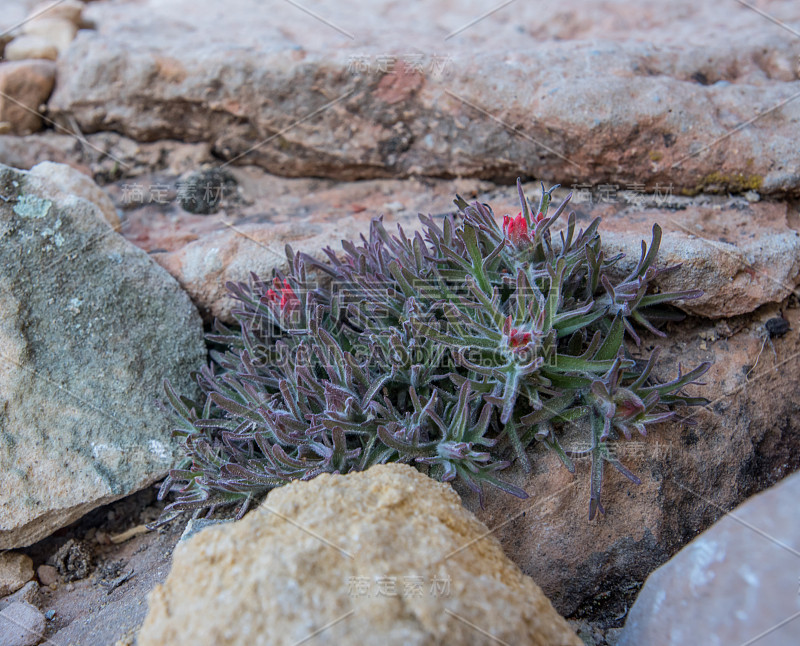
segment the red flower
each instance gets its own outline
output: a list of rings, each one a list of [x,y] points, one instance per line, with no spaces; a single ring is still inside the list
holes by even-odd
[[[512,328],[509,337],[509,347],[516,349],[528,345],[532,339],[532,334],[529,332],[522,332],[516,328]]]
[[[299,298],[296,296],[287,279],[284,279],[282,286],[277,276],[273,282],[273,288],[268,289],[266,293],[261,300],[262,303],[271,303],[279,305],[281,311],[291,310],[300,304]]]
[[[514,245],[518,247],[525,243],[532,243],[529,233],[527,222],[521,212],[514,218],[508,215],[504,216],[502,228],[505,235]],[[544,219],[544,213],[539,213],[531,219],[533,227]]]

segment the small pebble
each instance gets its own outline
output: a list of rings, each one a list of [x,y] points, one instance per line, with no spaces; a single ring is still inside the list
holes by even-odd
[[[59,576],[57,569],[53,566],[49,565],[40,565],[37,569],[37,576],[42,585],[46,586],[50,586],[58,582]]]
[[[48,609],[44,614],[45,618],[48,620],[53,620],[56,614],[55,610],[51,609]]]

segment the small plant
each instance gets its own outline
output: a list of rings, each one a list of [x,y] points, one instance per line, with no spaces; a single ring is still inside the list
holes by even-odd
[[[615,278],[612,269],[622,256],[607,258],[601,248],[598,219],[577,232],[574,212],[556,236],[553,230],[570,197],[551,213],[551,190],[543,190],[537,208],[526,199],[518,181],[521,212],[498,223],[488,205],[455,200],[459,212],[440,221],[421,215],[421,232],[388,234],[380,218],[373,220],[367,239],[343,242],[343,255],[326,248],[325,262],[287,249],[290,270],[265,281],[253,275],[250,282],[226,285],[240,305],[233,313],[241,328],[233,330],[219,323],[209,339],[228,349],[212,353],[213,363],[197,375],[203,401],[193,402],[164,387],[178,419],[184,457],[162,486],[160,497],[173,490],[179,495],[165,510],[164,523],[181,512],[238,503],[240,517],[253,499],[293,479],[307,480],[325,472],[345,473],[392,461],[411,462],[442,481],[460,479],[480,494],[486,482],[522,498],[525,492],[503,481],[498,473],[516,459],[525,470],[530,468],[529,446],[537,441],[556,453],[567,469],[576,472],[570,454],[591,454],[590,519],[603,510],[600,500],[604,464],[609,463],[636,484],[641,481],[616,459],[610,446],[674,415],[675,408],[706,402],[682,391],[708,370],[707,362],[663,384],[651,377],[659,354],[657,348],[646,363],[629,358],[623,341],[626,334],[638,345],[637,327],[663,337],[656,324],[675,315],[664,304],[701,295],[697,292],[647,293],[655,277],[678,267],[654,267],[662,230],[655,224],[649,249],[643,241],[641,259],[630,275]],[[564,437],[581,441],[583,449],[564,450]]]

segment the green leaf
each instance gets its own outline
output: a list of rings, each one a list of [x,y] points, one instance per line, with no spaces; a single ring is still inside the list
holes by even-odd
[[[623,322],[623,317],[619,312],[615,317],[604,341],[593,357],[594,361],[612,360],[616,357],[623,343],[625,329]]]

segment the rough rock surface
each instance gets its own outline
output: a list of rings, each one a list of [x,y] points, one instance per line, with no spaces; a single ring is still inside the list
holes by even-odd
[[[39,643],[43,636],[45,628],[45,618],[36,607],[23,601],[19,601],[11,604],[0,612],[0,634],[3,638],[2,646],[34,646]]]
[[[776,646],[800,643],[800,600],[798,596],[798,572],[800,568],[800,526],[797,521],[797,501],[800,496],[800,474],[795,474],[736,508],[685,547],[667,563],[650,575],[630,612],[618,646],[677,646],[688,643],[711,644],[757,643],[761,646]]]
[[[34,577],[31,559],[26,554],[8,552],[0,553],[0,597],[14,593],[21,588]]]
[[[0,345],[3,354],[0,374],[0,548],[29,545],[98,506],[150,484],[162,476],[174,458],[167,417],[157,406],[165,377],[191,393],[193,386],[188,374],[206,359],[200,320],[188,297],[161,268],[114,232],[93,203],[73,196],[60,198],[41,192],[41,180],[21,171],[0,166]]]
[[[709,318],[725,318],[753,311],[765,303],[779,303],[795,291],[800,278],[800,235],[797,230],[797,210],[786,203],[759,202],[752,204],[740,200],[726,203],[688,202],[677,211],[661,208],[627,209],[604,217],[601,231],[605,252],[610,256],[622,251],[626,255],[617,268],[626,273],[635,268],[640,256],[641,240],[649,242],[653,225],[657,223],[662,227],[663,237],[657,266],[663,267],[680,264],[680,270],[665,274],[655,282],[662,292],[700,289],[705,293],[699,298],[686,301],[680,305],[687,312]]]
[[[296,482],[271,492],[259,509],[236,523],[206,528],[176,548],[171,572],[165,584],[156,588],[150,598],[150,610],[137,640],[140,646],[186,643],[224,645],[295,644],[318,632],[325,643],[393,644],[485,644],[489,637],[503,644],[578,645],[582,644],[530,579],[519,573],[481,523],[463,509],[451,487],[435,482],[406,465],[387,465],[345,476],[324,474],[308,482]]]
[[[56,69],[55,62],[43,60],[23,60],[25,61],[0,62],[0,124],[4,124],[3,131],[18,135],[25,135],[39,130],[43,123],[39,112],[40,106],[46,102],[54,86]]]
[[[770,194],[800,193],[800,153],[794,143],[800,109],[798,72],[800,4],[774,1],[764,10],[773,21],[738,3],[721,12],[713,1],[679,0],[655,10],[647,0],[594,3],[570,0],[545,7],[521,2],[487,14],[485,3],[430,2],[411,13],[402,4],[347,0],[319,9],[318,19],[288,2],[257,10],[247,1],[222,6],[210,0],[131,0],[90,4],[86,12],[98,26],[97,32],[82,31],[59,61],[59,82],[49,108],[66,125],[73,116],[83,132],[113,130],[143,141],[169,138],[209,142],[221,158],[258,164],[276,174],[350,179],[423,175],[442,177],[466,176],[510,180],[520,174],[567,182],[669,184],[687,192],[760,190]],[[187,29],[186,15],[195,16]]]
[[[380,180],[346,183],[321,180],[277,178],[255,168],[235,169],[239,193],[222,198],[223,213],[209,217],[186,214],[172,200],[161,204],[131,201],[134,186],[149,201],[149,187],[175,184],[145,177],[108,187],[121,210],[126,213],[123,235],[146,250],[181,283],[203,314],[230,321],[233,301],[227,297],[226,281],[246,281],[251,271],[268,277],[274,267],[286,265],[285,245],[316,255],[326,246],[340,251],[342,238],[356,238],[367,231],[371,218],[383,214],[390,230],[400,223],[408,233],[419,226],[417,212],[439,215],[454,211],[452,200],[456,193],[491,204],[497,217],[518,211],[514,188],[467,180],[454,181]],[[703,290],[703,297],[680,304],[687,312],[709,318],[722,318],[751,312],[765,304],[782,302],[800,282],[800,219],[796,205],[763,201],[752,203],[745,198],[657,196],[623,191],[607,202],[576,192],[570,210],[575,210],[583,226],[596,217],[602,217],[601,233],[607,254],[626,253],[618,269],[627,273],[639,259],[641,240],[650,241],[654,222],[664,230],[658,266],[682,264],[681,270],[665,274],[656,282],[661,291]],[[536,196],[540,186],[526,184],[527,194]],[[558,190],[556,200],[565,198],[568,190]]]
[[[523,488],[531,497],[522,501],[495,489],[488,489],[483,510],[474,496],[463,493],[465,505],[495,532],[506,552],[544,591],[564,616],[614,616],[622,619],[647,575],[732,507],[800,468],[800,374],[797,369],[800,358],[800,310],[792,297],[783,311],[792,331],[772,340],[775,353],[766,341],[765,321],[780,314],[777,307],[764,307],[755,315],[716,322],[693,320],[667,326],[668,340],[644,337],[641,352],[632,347],[635,356],[648,355],[656,344],[663,346],[662,362],[656,378],[663,382],[675,376],[680,363],[686,370],[707,359],[714,364],[703,380],[708,385],[689,389],[712,400],[707,407],[693,411],[694,427],[668,422],[650,431],[647,437],[616,443],[616,456],[643,481],[638,487],[608,465],[601,497],[607,514],[588,521],[589,459],[576,458],[576,476],[571,475],[554,455],[535,448],[530,455],[533,470],[528,475],[515,466],[503,474],[507,480]],[[578,426],[564,442],[566,450],[586,448]]]
[[[30,184],[34,178],[41,179],[42,186],[41,191],[46,192],[48,197],[56,198],[72,196],[90,201],[99,208],[104,219],[117,231],[120,227],[120,221],[113,203],[108,195],[89,177],[65,164],[44,161],[31,168],[28,178]]]
[[[44,37],[32,35],[23,35],[15,39],[6,45],[4,53],[5,58],[10,61],[30,59],[37,59],[56,60],[58,56],[58,51],[57,47]]]
[[[32,605],[36,605],[39,598],[39,585],[35,580],[31,580],[14,593],[1,599],[0,600],[0,612],[13,603],[20,601],[23,601]]]

